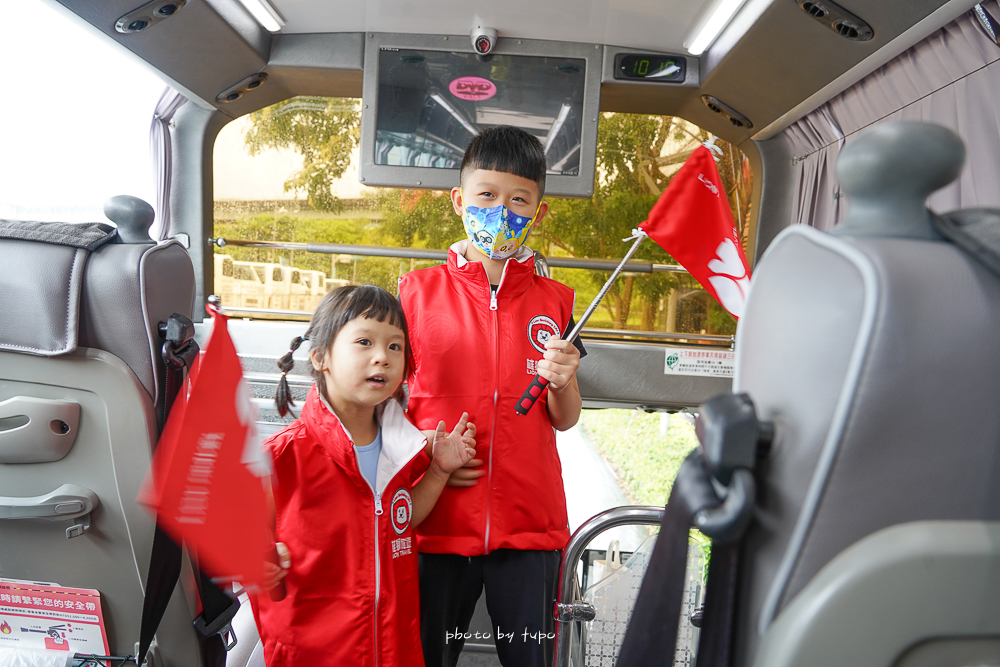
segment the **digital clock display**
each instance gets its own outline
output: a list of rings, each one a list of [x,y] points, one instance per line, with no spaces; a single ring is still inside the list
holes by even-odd
[[[652,54],[618,54],[616,58],[615,79],[639,80],[653,82],[660,82],[679,83],[684,81],[686,70],[686,61],[684,57]]]

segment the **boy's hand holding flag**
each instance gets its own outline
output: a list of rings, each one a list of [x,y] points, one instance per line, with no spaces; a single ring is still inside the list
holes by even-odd
[[[738,319],[742,314],[750,282],[750,271],[711,150],[704,145],[696,149],[677,173],[632,238],[636,239],[629,251],[566,339],[574,340],[646,235],[675,259],[729,312]],[[549,382],[537,374],[516,405],[517,414],[526,414]]]

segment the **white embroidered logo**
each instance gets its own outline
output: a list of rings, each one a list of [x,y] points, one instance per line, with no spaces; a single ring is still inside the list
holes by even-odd
[[[553,337],[560,337],[560,328],[552,318],[543,315],[539,315],[532,318],[528,325],[528,339],[532,346],[539,352],[545,354],[545,344]]]
[[[708,280],[716,292],[718,299],[724,308],[738,318],[742,316],[750,280],[739,254],[735,243],[730,239],[726,239],[721,242],[716,251],[716,258],[709,261],[708,268],[714,275],[710,276]]]
[[[701,181],[717,198],[719,195],[718,188],[708,179],[702,174],[698,174],[698,180]]]

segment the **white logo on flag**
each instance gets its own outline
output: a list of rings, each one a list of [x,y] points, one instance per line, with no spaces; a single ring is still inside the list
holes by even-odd
[[[721,242],[716,251],[716,258],[709,261],[708,268],[713,274],[708,279],[715,291],[719,301],[725,309],[737,318],[742,317],[747,293],[750,281],[736,246],[732,240],[726,239]]]
[[[698,180],[701,181],[717,198],[719,195],[718,188],[708,179],[702,174],[698,174]]]

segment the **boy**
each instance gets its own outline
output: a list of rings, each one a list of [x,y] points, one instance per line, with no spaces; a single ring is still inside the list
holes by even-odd
[[[565,430],[577,423],[582,405],[576,378],[582,347],[561,339],[572,326],[573,290],[553,280],[534,275],[533,252],[523,245],[532,225],[542,219],[549,208],[543,200],[546,160],[539,140],[518,128],[499,126],[478,134],[467,147],[460,173],[461,185],[451,192],[455,212],[463,218],[468,239],[451,246],[447,265],[411,272],[400,280],[400,297],[410,328],[414,363],[408,379],[410,414],[419,429],[433,429],[442,418],[451,424],[467,409],[478,430],[476,459],[454,473],[436,507],[418,530],[422,637],[426,667],[455,667],[464,642],[453,637],[467,630],[478,599],[484,588],[500,662],[507,667],[543,667],[552,663],[553,609],[561,551],[569,537],[564,490],[553,429]],[[550,381],[547,390],[525,417],[516,415],[514,406],[536,372]]]

